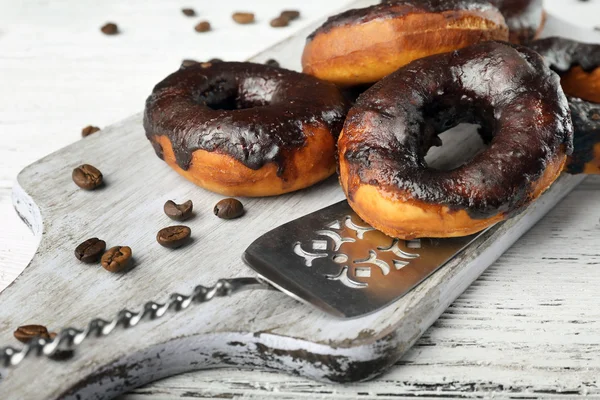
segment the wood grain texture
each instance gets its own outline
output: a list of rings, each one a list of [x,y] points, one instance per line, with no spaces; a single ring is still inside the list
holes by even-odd
[[[0,86],[3,94],[0,98],[0,223],[5,228],[0,230],[0,291],[13,281],[31,259],[37,247],[37,241],[14,212],[11,199],[11,189],[19,171],[42,157],[80,139],[80,130],[89,123],[103,128],[140,111],[154,84],[176,69],[184,58],[207,60],[214,57],[241,61],[286,38],[316,20],[350,2],[346,0],[329,0],[325,2],[304,2],[300,5],[297,0],[263,0],[250,4],[245,0],[229,0],[218,5],[196,0],[104,0],[99,2],[72,0],[0,0]],[[300,8],[302,16],[287,27],[275,29],[269,26],[269,20],[282,10]],[[232,11],[248,9],[256,14],[256,23],[252,25],[238,25],[231,18]],[[98,29],[108,21],[116,22],[122,30],[122,35],[104,36]],[[210,21],[213,28],[211,32],[199,34],[192,29],[201,19]],[[193,18],[185,17],[181,12],[182,7],[193,7],[198,15]]]
[[[373,399],[406,397],[431,398],[455,397],[468,398],[573,398],[577,397],[600,398],[600,365],[598,337],[600,330],[600,313],[597,308],[598,295],[594,284],[600,277],[600,255],[598,237],[600,233],[600,177],[590,177],[515,244],[471,286],[463,293],[389,372],[371,382],[340,386],[315,382],[300,378],[251,370],[203,371],[171,378],[136,390],[121,399],[133,400],[191,398],[295,399],[299,398],[332,399],[364,398]]]
[[[219,220],[207,212],[220,196],[199,189],[182,180],[155,158],[144,137],[139,114],[45,158],[29,167],[18,176],[23,191],[15,191],[15,208],[42,237],[37,254],[21,276],[0,295],[0,338],[7,343],[15,326],[40,320],[51,329],[67,326],[81,326],[94,317],[111,317],[124,306],[136,311],[141,301],[174,292],[190,293],[190,281],[211,283],[217,279],[250,274],[238,257],[254,238],[276,226],[339,200],[344,196],[334,179],[308,190],[276,198],[245,200],[248,212],[243,219],[228,221]],[[193,369],[238,365],[277,369],[318,380],[345,382],[369,379],[396,361],[479,274],[583,178],[563,176],[549,192],[520,216],[492,229],[458,257],[397,303],[375,314],[354,320],[335,320],[278,293],[255,293],[212,301],[196,312],[190,311],[147,323],[133,333],[117,332],[102,344],[86,343],[73,359],[57,368],[51,368],[53,361],[24,363],[8,373],[1,389],[24,398],[77,398],[108,398],[152,380]],[[89,236],[100,236],[110,245],[123,244],[134,248],[135,267],[124,275],[113,275],[97,267],[77,263],[71,254],[75,245]],[[194,199],[198,216],[189,223],[194,233],[194,244],[176,252],[162,248],[155,243],[154,233],[169,223],[160,210],[166,198]],[[70,181],[71,168],[83,162],[89,162],[103,171],[106,182],[105,188],[92,192],[81,191]],[[32,376],[38,376],[36,386],[25,385]],[[137,177],[146,177],[143,185],[131,183]],[[129,153],[108,151],[113,148],[126,149]],[[447,150],[440,157],[451,156]],[[138,154],[137,159],[126,154]]]
[[[594,377],[598,376],[598,366],[591,343],[598,325],[576,327],[579,336],[584,333],[583,341],[571,340],[563,344],[560,336],[563,332],[565,316],[578,309],[579,297],[583,304],[593,304],[593,292],[585,293],[574,300],[567,298],[560,304],[547,305],[557,298],[549,298],[559,289],[571,295],[582,289],[582,280],[561,280],[549,286],[551,291],[539,290],[538,286],[550,278],[545,272],[550,261],[543,259],[548,242],[555,257],[560,254],[570,236],[583,240],[581,244],[567,251],[571,258],[551,260],[558,270],[562,266],[578,266],[597,256],[591,250],[586,257],[581,257],[581,248],[592,249],[597,245],[593,234],[598,232],[597,216],[592,222],[589,213],[594,214],[595,189],[599,186],[594,179],[589,192],[583,192],[593,200],[581,210],[581,199],[577,195],[567,213],[555,216],[551,225],[558,233],[548,241],[548,230],[543,230],[523,247],[521,242],[517,245],[520,250],[509,263],[511,273],[517,274],[515,278],[510,274],[491,279],[488,284],[476,286],[473,290],[484,290],[473,299],[473,306],[467,308],[471,313],[446,314],[449,320],[457,320],[447,325],[440,325],[444,320],[440,319],[431,331],[439,335],[427,335],[418,343],[422,343],[404,355],[401,367],[382,377],[377,383],[336,386],[320,384],[277,374],[242,371],[209,371],[177,378],[157,384],[151,388],[138,390],[131,398],[162,398],[189,397],[226,398],[238,397],[275,398],[319,397],[324,398],[352,398],[360,395],[370,398],[403,394],[432,396],[457,394],[474,397],[490,391],[522,397],[532,397],[560,392],[598,394]],[[259,305],[258,316],[297,318],[296,312],[278,304],[271,314],[260,311],[271,308],[272,299],[261,298],[256,302],[251,296],[232,304],[244,306],[246,302]],[[59,324],[68,319],[81,317],[76,310],[62,311],[72,304],[72,294],[65,291],[61,292],[60,287],[40,288],[47,292],[66,294],[57,305],[62,316],[51,318]],[[514,319],[521,316],[507,313],[505,320],[497,317],[503,315],[502,300],[509,301],[521,302],[523,325],[520,329],[513,329]],[[54,267],[61,264],[60,260],[53,260],[48,276],[56,275],[65,281],[83,282],[77,275],[71,275],[66,271],[62,274]],[[106,299],[106,287],[112,284],[103,283],[100,279],[93,282],[103,286],[95,291],[101,306],[120,299]],[[137,292],[137,283],[147,286],[142,291],[155,284],[145,284],[150,273],[140,273],[125,288],[133,286]],[[171,189],[183,182],[164,171],[165,177],[170,176],[176,182],[168,182],[164,192],[155,192],[156,197],[176,192]],[[564,306],[571,303],[571,308],[566,307],[563,316],[554,321],[545,309]],[[69,212],[70,208],[50,203],[47,210],[59,213]],[[226,324],[220,321],[215,322],[205,316],[199,320],[207,323],[221,330]],[[198,280],[205,278],[213,280],[220,276],[218,271],[207,274],[198,271]],[[123,209],[118,211],[119,216],[138,212],[128,203]],[[183,332],[171,332],[164,322],[154,328],[162,333],[179,334]],[[89,353],[99,364],[105,359],[102,354]],[[151,211],[152,204],[146,210],[152,221],[160,212]],[[541,301],[533,305],[528,296],[536,293]],[[194,352],[194,362],[211,361]],[[115,125],[115,131],[133,135],[131,131]],[[127,299],[133,307],[140,303],[131,292],[132,297]],[[53,247],[57,243],[42,243],[40,251]],[[72,252],[68,239],[61,239],[65,249]],[[548,330],[540,327],[545,319],[552,322]],[[121,195],[123,199],[138,197],[127,191]],[[571,219],[569,212],[585,212],[577,218]],[[547,358],[549,348],[551,355],[557,355],[556,364]],[[177,263],[164,263],[158,267],[166,269]],[[565,220],[576,225],[565,228],[561,225]],[[495,303],[488,292],[499,297],[500,302]],[[62,225],[52,226],[50,232],[57,232]],[[156,159],[156,168],[164,170],[164,166]],[[178,349],[162,348],[163,351],[176,353]],[[76,215],[68,221],[78,222],[81,216]],[[597,315],[591,313],[590,321],[598,321]],[[69,169],[69,167],[52,164],[53,168]],[[80,360],[74,360],[89,368],[94,367]],[[104,316],[112,309],[110,304],[103,311]],[[106,214],[93,212],[85,218]],[[585,230],[576,236],[571,228],[578,232],[580,227]],[[565,361],[568,369],[556,366]],[[590,268],[582,272],[594,274],[595,270]],[[47,183],[41,176],[35,178],[41,183]],[[275,335],[286,329],[278,327]],[[529,335],[528,328],[533,328],[534,335]],[[292,202],[287,204],[292,208],[297,204]],[[116,336],[115,341],[127,338]],[[276,302],[288,301],[283,297]],[[523,268],[524,263],[533,269]],[[128,275],[118,280],[130,279]],[[41,312],[38,317],[48,317]],[[172,366],[170,373],[177,370]],[[250,343],[251,338],[243,337]],[[162,199],[155,201],[162,204]]]

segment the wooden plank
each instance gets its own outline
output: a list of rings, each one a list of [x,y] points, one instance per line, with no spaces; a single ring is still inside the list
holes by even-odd
[[[597,239],[600,232],[600,177],[589,177],[480,276],[448,309],[390,371],[373,381],[340,386],[274,373],[246,369],[210,370],[184,374],[134,390],[120,400],[167,400],[191,398],[297,399],[310,398],[323,400],[415,397],[427,399],[451,398],[512,398],[517,399],[558,398],[600,398],[600,363],[597,338],[600,331],[600,313],[597,309],[597,295],[594,283],[599,280],[600,253]]]

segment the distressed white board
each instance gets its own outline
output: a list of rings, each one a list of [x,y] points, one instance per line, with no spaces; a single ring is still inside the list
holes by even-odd
[[[220,197],[187,183],[156,158],[142,131],[139,114],[39,161],[22,171],[14,193],[15,207],[40,238],[39,251],[22,275],[0,295],[0,343],[13,343],[12,332],[17,325],[38,321],[54,329],[66,326],[82,326],[92,317],[110,318],[123,307],[135,309],[146,300],[164,300],[167,294],[176,291],[186,293],[197,283],[209,284],[220,278],[251,275],[239,258],[245,247],[259,235],[281,224],[344,198],[335,178],[302,192],[276,198],[245,200],[248,215],[237,221],[220,221],[211,215],[212,206]],[[87,342],[71,361],[59,364],[51,361],[26,362],[6,374],[0,389],[1,397],[20,398],[77,398],[107,398],[156,379],[189,370],[234,365],[278,370],[324,381],[364,380],[375,376],[399,359],[460,293],[504,251],[581,181],[581,177],[562,177],[545,196],[522,215],[490,231],[471,248],[399,302],[377,314],[351,321],[335,320],[275,292],[255,292],[217,301],[138,327],[133,331],[116,333],[108,339]],[[110,246],[119,244],[132,246],[136,267],[125,275],[112,275],[98,267],[80,264],[73,259],[73,247],[91,235],[104,238]],[[189,222],[195,238],[193,245],[174,252],[160,247],[154,242],[155,231],[171,223],[162,213],[162,204],[167,199],[193,199],[198,216]],[[70,181],[70,170],[83,162],[95,165],[105,173],[107,187],[95,192],[83,192]],[[306,31],[257,56],[257,62],[276,57],[284,66],[297,69]],[[471,140],[456,134],[449,140]]]

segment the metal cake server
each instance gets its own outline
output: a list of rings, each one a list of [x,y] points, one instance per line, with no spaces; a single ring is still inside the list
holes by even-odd
[[[248,247],[243,255],[244,262],[258,273],[259,277],[221,279],[212,287],[196,286],[190,295],[173,293],[165,303],[147,302],[140,311],[121,310],[113,320],[93,319],[84,329],[64,328],[53,340],[40,338],[33,339],[20,350],[12,347],[0,349],[0,363],[7,367],[17,365],[29,354],[53,356],[58,351],[73,349],[89,336],[106,336],[118,327],[129,328],[137,325],[146,318],[152,320],[162,317],[170,309],[176,312],[186,309],[193,303],[202,303],[217,297],[229,296],[244,290],[257,289],[279,290],[298,300],[315,307],[335,317],[344,318],[355,318],[380,310],[406,294],[465,248],[481,234],[449,239],[422,239],[407,241],[391,238],[369,226],[356,215],[345,200],[278,227],[261,236]]]

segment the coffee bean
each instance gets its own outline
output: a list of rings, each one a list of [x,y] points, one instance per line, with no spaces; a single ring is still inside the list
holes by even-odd
[[[206,62],[202,62],[202,63],[196,60],[192,59],[186,59],[182,60],[182,62],[180,66],[180,68],[184,68],[192,66],[198,64],[209,66],[215,63],[223,62],[223,60],[218,58],[212,58]]]
[[[207,21],[203,21],[199,23],[198,23],[194,28],[195,31],[200,33],[209,31],[211,30],[211,26],[209,22]]]
[[[300,16],[300,12],[296,10],[285,10],[280,13],[280,17],[282,17],[287,19],[290,21],[298,19]]]
[[[101,263],[102,267],[111,272],[120,272],[124,270],[128,267],[132,257],[132,252],[130,247],[126,246],[116,246],[111,248],[105,252],[101,259]]]
[[[215,205],[214,210],[214,214],[220,218],[225,219],[234,219],[239,217],[243,215],[244,211],[243,204],[239,200],[232,198],[228,198],[220,201]]]
[[[101,32],[107,35],[114,35],[118,33],[119,33],[118,26],[114,23],[107,23],[100,28]]]
[[[97,238],[90,238],[78,245],[75,250],[75,255],[77,259],[85,263],[93,263],[99,260],[106,248],[106,242]]]
[[[199,63],[198,62],[198,61],[190,59],[184,59],[181,64],[180,67],[181,68],[186,68]]]
[[[255,17],[253,13],[245,12],[237,12],[232,14],[232,18],[236,23],[241,24],[249,24],[254,22],[255,21]]]
[[[192,216],[193,208],[193,201],[189,200],[181,204],[178,204],[169,199],[164,205],[163,209],[166,215],[170,218],[177,221],[184,221]]]
[[[288,26],[289,22],[289,19],[284,17],[280,17],[282,16],[275,18],[270,21],[270,26],[273,27],[284,27]]]
[[[161,229],[157,234],[156,239],[159,244],[165,247],[170,248],[177,248],[182,246],[187,243],[189,239],[191,234],[191,230],[189,227],[182,225],[178,225],[176,226],[172,226]]]
[[[89,125],[82,129],[81,133],[82,137],[86,137],[96,132],[100,131],[100,128],[95,126],[94,126]]]
[[[81,188],[87,190],[92,190],[96,188],[102,184],[103,180],[103,176],[101,172],[96,168],[91,165],[87,164],[83,164],[73,170],[72,174],[72,178],[75,184]]]
[[[185,16],[192,17],[196,15],[196,13],[194,9],[190,8],[183,8],[181,11]]]
[[[50,334],[45,326],[37,325],[26,325],[18,327],[13,334],[16,339],[24,343],[28,343],[32,339],[36,337],[40,337],[46,339],[50,339]]]
[[[265,62],[265,65],[275,67],[280,67],[280,65],[278,61],[274,59],[270,59]]]

